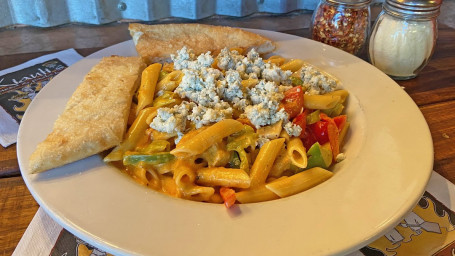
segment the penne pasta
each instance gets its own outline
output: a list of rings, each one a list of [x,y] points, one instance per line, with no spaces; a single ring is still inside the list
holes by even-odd
[[[153,102],[153,107],[159,107],[157,108],[164,107],[171,107],[175,105],[180,104],[182,101],[178,96],[176,93],[168,91],[164,91],[161,95],[155,98]]]
[[[174,179],[171,177],[162,175],[160,176],[161,182],[161,190],[162,192],[171,196],[180,198],[181,196],[180,190],[178,188],[176,184]]]
[[[184,142],[180,142],[175,149],[170,153],[178,157],[187,157],[195,155],[200,154],[206,150],[215,143],[220,141],[224,138],[234,133],[239,131],[243,129],[243,124],[235,120],[231,119],[225,119],[209,127],[196,135],[190,140]]]
[[[148,183],[148,181],[146,177],[146,169],[141,166],[132,166],[128,168],[127,169],[127,173],[131,173],[130,174],[136,181],[137,182],[142,185],[147,185]]]
[[[197,175],[196,183],[200,185],[209,186],[219,186],[239,188],[246,188],[250,187],[250,178],[244,170],[240,169],[229,168],[221,167],[211,167],[207,168],[203,168],[196,171]]]
[[[300,138],[296,137],[290,139],[287,145],[287,154],[292,164],[300,168],[306,168],[307,166],[307,157],[306,150]]]
[[[223,200],[220,194],[218,193],[214,193],[208,200],[207,202],[211,203],[215,203],[218,204],[223,203]]]
[[[104,159],[104,162],[121,161],[124,153],[135,148],[137,143],[141,138],[144,134],[148,127],[147,118],[151,115],[155,114],[157,108],[150,107],[140,111],[138,116],[129,129],[123,142],[112,150]]]
[[[263,145],[258,154],[255,160],[251,169],[250,175],[251,179],[251,187],[254,188],[260,185],[264,184],[267,177],[279,152],[283,145],[285,140],[284,138],[281,138],[270,141]]]
[[[165,63],[163,66],[162,70],[165,72],[171,73],[170,72],[174,71],[174,63]]]
[[[221,166],[225,166],[228,163],[231,156],[230,152],[227,151],[225,143],[219,142],[217,142],[210,147],[204,152],[201,154],[201,158],[205,160],[209,167]]]
[[[329,171],[319,167],[315,167],[293,175],[289,177],[284,177],[280,179],[275,180],[265,185],[265,187],[277,195],[281,197],[285,197],[293,195],[302,192],[311,188],[325,181],[334,175]]]
[[[160,176],[153,168],[149,167],[145,169],[147,170],[146,177],[148,181],[148,186],[156,190],[160,190],[162,185]]]
[[[344,141],[346,135],[349,129],[350,123],[351,122],[346,122],[342,130],[340,131],[339,135],[339,139],[340,147]]]
[[[158,63],[156,63],[147,67],[142,73],[141,84],[138,90],[137,96],[138,102],[136,109],[136,115],[143,109],[148,106],[151,106],[155,92],[155,90],[159,75],[162,65]]]
[[[260,185],[258,187],[246,190],[243,190],[239,192],[235,193],[236,199],[239,202],[243,204],[247,203],[251,203],[267,201],[268,201],[280,198],[278,196],[270,190],[265,187],[265,185]]]
[[[190,166],[192,168],[195,170],[208,167],[208,165],[207,161],[203,158],[201,158],[201,155],[195,155],[197,156],[193,156],[186,158],[185,158]]]
[[[269,139],[277,139],[281,133],[282,129],[282,120],[280,120],[280,121],[272,125],[262,127],[258,129],[257,130],[257,134],[261,137],[263,137]]]
[[[288,70],[294,72],[298,71],[304,64],[304,62],[302,60],[298,59],[293,59],[281,65],[280,68],[283,70]]]
[[[340,102],[341,104],[345,102],[349,94],[350,93],[346,90],[334,90],[336,91],[329,92],[324,95],[335,96],[339,96],[340,98],[339,104]]]
[[[182,188],[181,189],[181,194],[183,198],[195,201],[209,201],[210,199],[214,194],[215,193],[215,189],[211,187],[206,187],[194,185],[188,185]]]
[[[275,55],[273,56],[272,56],[265,60],[265,62],[266,62],[277,65],[278,66],[280,66],[287,60],[281,56]]]
[[[168,162],[160,164],[154,166],[154,167],[158,173],[162,175],[172,173],[174,169],[173,167],[175,162]]]
[[[305,94],[304,97],[304,107],[308,109],[329,109],[335,107],[335,105],[341,101],[341,97],[337,95],[329,95],[325,94],[321,95],[311,95]]]
[[[173,91],[179,84],[182,79],[183,75],[184,74],[180,71],[172,71],[172,72],[168,74],[161,80],[157,83],[155,92],[168,91]]]
[[[283,147],[280,152],[273,164],[271,171],[270,169],[269,177],[277,178],[278,177],[282,176],[282,175],[285,171],[290,169],[291,163],[290,157],[288,156],[287,149]]]
[[[284,130],[283,129],[280,133],[279,137],[282,138],[284,138],[286,143],[290,140],[290,135]]]
[[[177,160],[174,166],[172,167],[174,168],[173,177],[175,183],[180,190],[182,190],[187,186],[195,182],[196,177],[196,173],[194,170],[189,164],[182,160]]]
[[[157,131],[152,128],[148,128],[151,130],[150,136],[152,140],[167,140],[176,136],[178,134],[174,133],[166,133]]]

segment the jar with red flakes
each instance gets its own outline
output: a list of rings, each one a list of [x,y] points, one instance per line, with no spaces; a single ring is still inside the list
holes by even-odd
[[[355,55],[360,54],[365,48],[370,29],[370,21],[371,17],[370,10],[370,6],[371,0],[320,0],[318,5],[313,14],[310,30],[312,39],[338,48]]]

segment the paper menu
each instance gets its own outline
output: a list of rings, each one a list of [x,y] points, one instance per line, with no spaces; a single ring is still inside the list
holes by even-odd
[[[4,148],[16,142],[17,137],[17,133],[21,119],[27,107],[38,92],[55,76],[66,68],[82,58],[73,48],[55,53],[45,55],[14,67],[0,71],[0,143]]]

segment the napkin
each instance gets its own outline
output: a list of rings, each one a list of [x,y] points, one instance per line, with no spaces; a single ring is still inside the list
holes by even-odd
[[[83,58],[73,49],[68,49],[56,53],[45,55],[29,61],[17,66],[0,71],[0,144],[4,147],[11,145],[17,141],[17,133],[21,119],[27,107],[35,96],[50,80],[53,77],[69,66]]]
[[[433,171],[425,192],[417,205],[399,224],[377,240],[364,247],[349,254],[346,256],[374,256],[381,255],[388,256],[431,255],[438,256],[453,255],[451,251],[455,251],[455,185],[437,173]],[[45,255],[58,256],[63,255],[92,256],[109,256],[113,255],[91,245],[64,229],[55,222],[40,208],[34,217],[14,251],[13,256],[30,255]]]

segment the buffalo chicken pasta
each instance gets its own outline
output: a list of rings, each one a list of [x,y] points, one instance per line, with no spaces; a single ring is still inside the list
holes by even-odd
[[[184,47],[172,56],[172,63],[150,65],[142,73],[141,84],[133,100],[128,131],[122,143],[116,147],[105,157],[104,161],[120,163],[125,172],[142,184],[175,197],[206,202],[223,203],[228,207],[236,203],[260,202],[289,196],[309,189],[329,179],[333,174],[328,168],[333,164],[344,159],[341,146],[349,125],[346,115],[342,115],[348,92],[338,88],[340,84],[336,78],[298,59],[286,59],[278,55],[264,59],[253,49],[244,55],[242,49],[223,49],[216,56],[208,52],[196,56],[191,50]]]

